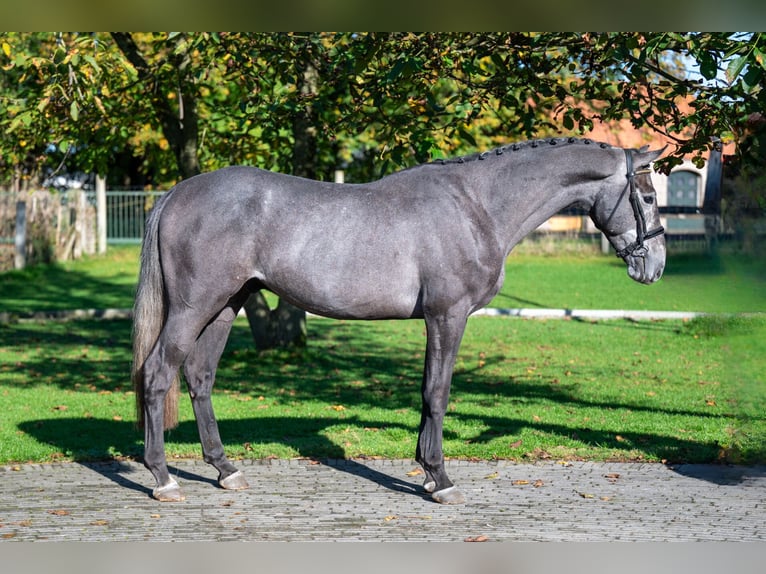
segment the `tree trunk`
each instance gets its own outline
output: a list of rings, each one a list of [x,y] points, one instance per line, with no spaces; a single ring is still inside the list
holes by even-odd
[[[193,81],[184,77],[180,73],[175,80],[177,93],[178,106],[175,110],[163,90],[152,99],[153,107],[161,125],[162,131],[175,155],[179,172],[182,180],[201,173],[198,157],[198,117],[196,103],[195,87]],[[141,80],[150,86],[158,84],[160,80],[157,70],[151,67],[130,33],[116,32],[110,34],[124,55],[136,70]],[[173,55],[175,69],[179,70],[185,68],[184,64],[185,54]]]
[[[194,84],[179,75],[177,84],[178,98],[178,109],[173,108],[166,97],[154,98],[154,106],[164,134],[175,154],[180,175],[184,180],[201,172],[198,157],[198,119]],[[306,345],[306,313],[281,299],[276,309],[270,310],[263,296],[260,292],[249,297],[244,306],[256,346],[260,350],[269,348]],[[310,104],[303,111],[297,114],[293,125],[294,139],[294,173],[306,177],[316,178],[316,115]],[[158,79],[154,77],[156,71],[151,68],[130,33],[114,32],[112,36],[122,52],[136,69],[140,77],[150,85]],[[314,65],[306,64],[299,88],[307,96],[316,92],[318,74]],[[180,60],[175,67],[182,70]]]
[[[270,309],[264,295],[259,291],[251,295],[247,300],[244,306],[256,348],[260,350],[282,347],[297,346],[301,347],[306,345],[307,334],[306,325],[306,315],[304,311],[287,303],[281,299],[275,309]]]

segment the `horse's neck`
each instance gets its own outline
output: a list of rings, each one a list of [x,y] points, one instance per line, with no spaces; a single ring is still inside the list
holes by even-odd
[[[486,209],[493,221],[502,247],[507,253],[519,242],[551,217],[575,203],[581,204],[588,209],[592,206],[596,196],[604,184],[604,180],[594,179],[589,177],[578,178],[576,171],[565,173],[552,166],[525,167],[517,170],[510,163],[506,168],[509,172],[502,177],[493,178],[494,184],[482,192]]]

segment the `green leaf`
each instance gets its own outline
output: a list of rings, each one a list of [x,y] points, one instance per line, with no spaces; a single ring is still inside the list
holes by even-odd
[[[712,80],[717,76],[718,70],[717,64],[713,56],[709,53],[702,53],[700,59],[699,63],[700,67],[700,71],[704,77],[708,80]]]
[[[750,66],[747,71],[743,77],[745,83],[752,88],[758,86],[761,80],[763,70],[760,68],[754,66]]]
[[[473,135],[468,132],[465,128],[461,127],[458,130],[460,137],[467,141],[471,145],[475,147],[478,145]]]
[[[76,101],[73,101],[70,106],[70,115],[72,119],[76,122],[79,118],[79,107]]]
[[[100,73],[101,69],[99,65],[94,57],[90,55],[85,55],[84,57],[85,61],[89,63],[93,68],[96,72]]]
[[[738,77],[747,62],[747,58],[744,56],[739,56],[731,61],[727,67],[726,72],[726,78],[729,84],[733,84]]]
[[[574,123],[573,118],[569,115],[565,115],[563,118],[563,124],[566,130],[572,130],[574,127]]]

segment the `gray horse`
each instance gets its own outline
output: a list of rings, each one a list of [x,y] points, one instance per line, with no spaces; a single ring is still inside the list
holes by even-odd
[[[149,216],[142,249],[140,277],[134,311],[134,343],[133,380],[136,391],[139,422],[145,429],[144,463],[157,481],[152,495],[163,502],[184,500],[178,484],[169,476],[164,449],[164,430],[177,424],[178,371],[183,366],[200,436],[204,460],[219,470],[219,485],[226,489],[246,489],[246,479],[225,456],[211,402],[215,373],[235,316],[251,292],[265,288],[311,313],[339,319],[424,319],[428,333],[422,387],[422,412],[416,456],[425,473],[424,489],[439,503],[462,503],[464,498],[445,473],[441,439],[454,363],[469,315],[489,303],[503,285],[506,256],[520,240],[557,212],[573,204],[583,206],[626,263],[631,278],[646,285],[659,279],[665,266],[665,241],[648,167],[662,151],[626,150],[580,138],[535,141],[501,147],[489,152],[409,168],[368,184],[338,184],[313,181],[249,167],[226,168],[182,181],[160,199]]]

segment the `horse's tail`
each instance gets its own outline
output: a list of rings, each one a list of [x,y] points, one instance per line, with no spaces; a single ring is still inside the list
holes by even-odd
[[[156,343],[167,317],[165,287],[159,254],[158,233],[160,218],[166,195],[158,200],[148,217],[141,251],[139,281],[133,311],[133,358],[131,375],[136,397],[137,423],[139,427],[144,427],[144,363]],[[164,428],[169,429],[178,425],[179,374],[177,374],[166,396],[164,406]]]

